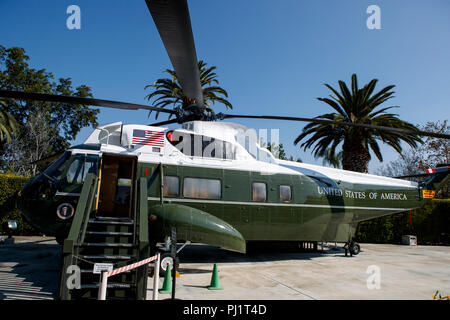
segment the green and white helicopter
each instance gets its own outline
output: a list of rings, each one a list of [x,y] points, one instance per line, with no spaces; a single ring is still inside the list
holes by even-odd
[[[407,130],[362,124],[293,117],[217,114],[204,106],[198,70],[196,53],[186,0],[145,0],[185,93],[184,107],[169,110],[143,105],[105,100],[0,90],[0,97],[59,102],[134,110],[143,109],[170,114],[174,119],[150,125],[113,123],[97,127],[83,144],[71,147],[43,172],[28,182],[20,192],[20,208],[29,222],[47,235],[54,235],[61,241],[67,237],[87,174],[91,173],[98,177],[98,187],[95,203],[95,220],[133,219],[136,180],[143,177],[147,182],[149,241],[153,244],[167,242],[172,227],[177,229],[177,240],[208,244],[244,253],[249,242],[275,241],[304,242],[344,242],[351,253],[358,254],[360,246],[352,240],[359,222],[421,207],[428,202],[448,179],[450,166],[444,165],[430,171],[427,179],[419,183],[398,179],[276,159],[269,151],[258,144],[255,131],[234,123],[218,121],[235,118],[264,119],[327,123],[373,129],[402,132]],[[418,131],[419,135],[449,138],[449,135]],[[180,123],[182,128],[171,130],[163,125]]]

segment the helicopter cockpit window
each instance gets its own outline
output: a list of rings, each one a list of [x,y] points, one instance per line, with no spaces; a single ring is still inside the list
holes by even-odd
[[[66,151],[65,153],[48,168],[44,171],[47,175],[58,180],[60,179],[62,175],[67,164],[68,159],[70,158],[71,153],[70,151]]]
[[[252,183],[252,201],[265,202],[267,197],[266,184],[261,182],[256,182]]]
[[[81,184],[84,182],[85,178],[88,173],[97,173],[98,163],[98,157],[93,155],[77,154],[73,159],[68,168],[65,177],[65,182],[69,184]]]
[[[82,160],[80,157],[76,157],[72,163],[71,164],[67,172],[66,176],[67,182],[71,184],[76,183],[81,183],[81,178],[80,171],[82,168]]]
[[[185,178],[184,181],[183,192],[183,196],[186,198],[211,199],[221,199],[221,181],[216,179],[187,178]]]
[[[91,155],[87,155],[85,159],[82,177],[82,179],[83,183],[88,173],[92,173],[96,174],[97,173],[98,163],[98,157],[96,156]]]
[[[236,159],[236,146],[229,142],[217,139],[212,137],[200,135],[177,131],[176,130],[167,132],[167,137],[170,143],[186,156],[190,156],[206,158],[226,159],[231,160]]]

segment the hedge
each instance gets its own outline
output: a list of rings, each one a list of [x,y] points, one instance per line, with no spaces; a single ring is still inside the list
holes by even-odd
[[[17,192],[20,191],[23,186],[30,178],[26,177],[15,176],[10,174],[0,174],[0,234],[6,233],[6,230],[3,230],[3,225],[6,221],[11,220],[18,220],[18,228],[15,232],[16,235],[37,235],[40,233],[30,226],[26,221],[21,214],[19,210],[15,209],[15,201]]]
[[[401,244],[402,235],[417,235],[418,245],[450,245],[450,199],[435,199],[423,207],[412,211],[411,216],[412,224],[410,226],[409,213],[405,212],[375,219],[359,223],[355,237],[355,240],[359,242],[384,243]]]

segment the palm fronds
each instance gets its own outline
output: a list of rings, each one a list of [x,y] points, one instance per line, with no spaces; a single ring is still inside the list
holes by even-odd
[[[153,99],[153,106],[160,108],[172,107],[182,105],[184,95],[178,79],[175,72],[169,69],[164,70],[171,77],[169,78],[157,79],[154,83],[145,87],[145,89],[151,89],[155,90],[146,96],[149,101]],[[205,61],[199,60],[198,65],[200,76],[200,82],[203,89],[203,104],[207,107],[211,109],[216,102],[224,104],[227,109],[232,109],[232,104],[227,100],[228,96],[227,91],[220,87],[217,79],[217,75],[214,71],[217,69],[215,66],[207,67]],[[158,119],[159,112],[157,112],[155,118]]]
[[[337,156],[336,150],[342,143],[342,164],[344,169],[363,172],[367,172],[370,149],[381,162],[383,159],[378,142],[386,143],[400,153],[402,152],[401,144],[402,140],[415,149],[422,141],[419,136],[413,133],[402,133],[357,127],[342,126],[333,124],[310,123],[304,127],[302,132],[294,141],[295,145],[307,138],[300,146],[305,149],[312,148],[315,157],[323,157],[327,159],[333,159]],[[317,119],[324,119],[342,122],[349,122],[407,129],[413,131],[418,130],[415,126],[398,118],[397,114],[390,113],[386,111],[399,106],[393,106],[376,109],[382,104],[392,98],[394,85],[388,86],[374,94],[377,79],[372,80],[362,88],[358,87],[357,77],[354,73],[351,78],[350,90],[344,81],[338,81],[339,91],[327,84],[324,85],[333,93],[327,98],[318,97],[318,100],[327,103],[335,112],[318,116]]]

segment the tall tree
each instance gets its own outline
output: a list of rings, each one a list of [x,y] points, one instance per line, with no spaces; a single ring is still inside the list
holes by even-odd
[[[272,142],[265,147],[274,155],[275,158],[282,160],[288,160],[287,156],[285,152],[283,144],[278,144],[278,146],[274,145],[276,144]],[[263,143],[262,145],[260,142],[260,144],[263,148],[265,144]]]
[[[370,149],[380,161],[384,161],[377,141],[388,144],[398,152],[402,153],[401,140],[414,148],[423,141],[415,134],[393,132],[357,127],[341,126],[330,124],[309,123],[294,142],[295,146],[306,137],[313,135],[300,145],[305,149],[313,147],[314,156],[325,157],[335,157],[337,147],[342,143],[342,169],[367,173],[369,160],[371,160]],[[376,109],[382,104],[392,98],[394,85],[388,86],[374,94],[377,79],[372,80],[362,88],[358,87],[357,77],[354,73],[351,78],[351,91],[343,81],[339,81],[340,93],[329,85],[324,85],[333,92],[330,98],[317,98],[318,100],[326,103],[333,108],[336,112],[321,115],[315,118],[344,122],[367,124],[406,129],[413,131],[418,131],[415,126],[398,118],[396,114],[389,113],[385,111],[398,106],[393,106]]]
[[[288,158],[283,145],[282,143],[278,144],[278,146],[274,143],[276,142],[271,142],[270,144],[265,142],[263,138],[261,138],[259,144],[262,148],[265,148],[271,152],[274,157],[281,160],[285,160],[302,163],[302,162],[301,158],[294,159],[294,158],[291,154]]]
[[[35,161],[38,155],[44,157],[62,151],[68,147],[82,128],[90,125],[94,126],[98,125],[97,120],[98,109],[92,109],[87,106],[61,103],[24,100],[6,99],[5,110],[17,120],[19,128],[17,133],[9,144],[3,146],[2,161],[3,170],[14,168],[13,172],[30,175],[35,171],[28,168],[30,162]],[[38,70],[30,67],[28,63],[30,59],[23,48],[13,47],[8,49],[0,45],[0,89],[53,94],[82,97],[92,97],[91,89],[83,84],[73,89],[71,78],[60,78],[55,82],[53,74],[43,69]],[[3,152],[7,149],[8,153]]]
[[[342,166],[342,151],[332,154],[331,155],[330,148],[328,148],[323,156],[323,160],[322,161],[323,165],[330,165],[334,167],[335,168],[341,168]],[[317,159],[321,157],[317,156],[315,158]]]
[[[422,156],[418,164],[419,168],[423,170],[431,167],[435,167],[440,164],[450,164],[450,140],[440,138],[426,137],[423,145],[419,149],[418,154]],[[445,121],[427,122],[423,127],[423,131],[432,131],[430,132],[449,134],[450,132],[450,124],[448,123],[448,119],[444,120]]]
[[[4,99],[0,99],[0,144],[3,144],[5,142],[10,142],[12,134],[17,130],[18,125],[16,121],[12,115],[8,112],[6,110],[7,103]]]
[[[163,108],[172,105],[173,108],[177,105],[182,105],[184,96],[183,91],[180,85],[179,80],[174,70],[166,69],[165,72],[170,75],[171,78],[164,78],[156,80],[153,84],[145,86],[145,89],[150,88],[154,89],[154,91],[146,96],[150,102],[154,97],[153,106]],[[232,109],[231,103],[226,98],[228,98],[228,92],[219,86],[219,82],[217,79],[217,74],[213,71],[217,69],[215,66],[207,67],[204,61],[200,60],[198,63],[198,67],[200,72],[200,80],[203,92],[204,105],[212,109],[211,104],[215,104],[217,102],[224,104],[226,108]],[[156,112],[156,119],[160,113]]]
[[[424,143],[419,147],[413,150],[409,150],[401,154],[398,159],[390,162],[379,169],[377,173],[381,175],[394,177],[399,176],[405,176],[423,173],[425,169],[434,168],[441,164],[450,164],[450,141],[446,139],[426,137]],[[419,128],[425,132],[426,131],[445,134],[449,134],[450,130],[450,126],[447,119],[443,121],[429,122]],[[437,197],[444,198],[450,198],[450,181],[438,192]],[[423,177],[421,178],[407,178],[410,180],[419,181],[424,179]]]
[[[36,113],[29,116],[27,122],[20,128],[20,132],[6,147],[6,151],[4,157],[5,163],[4,167],[5,171],[11,172],[21,176],[34,176],[38,172],[39,166],[32,162],[42,159],[49,155],[49,150],[53,150],[53,145],[64,144],[54,128],[48,126],[45,115],[41,110]],[[46,167],[45,162],[42,168]]]

